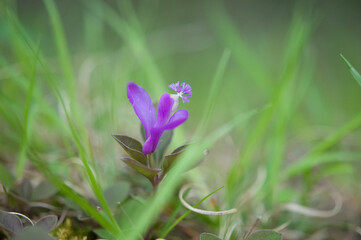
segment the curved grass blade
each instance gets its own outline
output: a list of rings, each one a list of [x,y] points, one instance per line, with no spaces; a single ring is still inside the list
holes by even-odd
[[[208,148],[217,140],[224,136],[240,123],[248,120],[258,112],[258,110],[254,110],[249,112],[240,114],[232,120],[218,129],[202,141],[198,140],[200,136],[196,136],[196,141],[197,143],[190,146],[188,151],[181,155],[179,160],[169,172],[166,179],[159,185],[157,194],[152,198],[148,200],[149,202],[146,208],[140,209],[137,214],[137,229],[128,236],[128,239],[137,239],[139,233],[143,233],[152,221],[159,213],[167,202],[182,179],[182,174],[197,161],[203,157],[203,150]]]
[[[165,238],[172,229],[181,221],[192,211],[188,210],[180,217],[170,226],[160,234],[160,238]],[[197,203],[194,205],[192,206],[195,208],[208,198],[223,188],[224,186],[221,187],[215,190],[209,194],[207,195],[203,198]]]
[[[35,115],[30,115],[30,105],[33,97],[34,91],[35,82],[36,78],[35,77],[37,66],[37,58],[40,50],[38,45],[36,49],[36,54],[34,63],[31,75],[25,104],[24,121],[24,127],[22,139],[20,147],[19,155],[18,160],[16,166],[16,175],[17,179],[20,179],[23,173],[25,167],[26,161],[26,153],[28,145],[29,138],[30,132],[30,126],[32,122],[32,117],[30,120],[29,116],[33,116]]]
[[[63,110],[68,124],[72,135],[73,140],[78,149],[79,154],[83,164],[85,168],[86,173],[91,186],[94,193],[97,198],[102,205],[107,216],[111,222],[111,227],[116,230],[114,233],[118,236],[124,236],[123,232],[118,225],[106,201],[99,183],[90,165],[90,161],[89,160],[91,155],[86,151],[90,149],[86,147],[81,140],[80,136],[68,112],[66,107],[65,102],[56,83],[58,82],[48,66],[40,53],[37,59],[50,86],[58,99]],[[33,54],[36,56],[34,48],[34,45],[29,37],[25,33],[23,28],[14,15],[8,10],[8,15],[10,19],[14,24],[17,28],[19,32],[19,36],[24,39],[24,41]],[[38,169],[42,169],[41,164],[37,164]],[[48,173],[48,177],[50,180],[50,175],[54,173]],[[54,175],[52,179],[54,180],[58,178]],[[87,140],[86,143],[90,143]],[[84,203],[83,201],[80,202]]]

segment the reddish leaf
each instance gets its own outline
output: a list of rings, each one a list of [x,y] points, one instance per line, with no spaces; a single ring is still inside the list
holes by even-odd
[[[0,210],[0,226],[7,230],[8,231],[15,234],[21,232],[23,229],[23,225],[21,220],[20,219],[20,218],[13,214],[3,211]]]
[[[170,154],[166,156],[165,157],[163,163],[163,170],[164,174],[167,173],[174,164],[179,156],[185,149],[187,146],[188,145],[183,145],[177,148]]]
[[[39,227],[48,232],[49,232],[54,229],[56,225],[58,220],[57,216],[53,215],[49,215],[40,219],[35,225],[37,227]]]
[[[134,159],[141,163],[146,164],[146,160],[147,160],[146,156],[142,153],[142,144],[138,141],[135,139],[125,135],[113,135],[114,138],[130,156]]]
[[[146,166],[133,159],[125,157],[126,158],[121,158],[121,160],[136,171],[141,174],[147,178],[153,183],[154,177],[162,170],[160,169],[155,169],[149,168]]]

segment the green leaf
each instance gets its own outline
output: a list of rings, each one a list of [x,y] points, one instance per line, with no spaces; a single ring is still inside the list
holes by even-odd
[[[49,233],[51,231],[55,228],[58,220],[57,216],[53,215],[49,215],[42,218],[37,222],[36,222],[35,226],[41,228],[45,231]]]
[[[349,69],[349,70],[354,78],[358,83],[361,87],[361,75],[359,73],[346,58],[341,54],[340,54],[343,59],[347,65]]]
[[[295,199],[299,196],[299,192],[294,189],[288,188],[282,188],[276,195],[276,201],[279,203],[287,203]]]
[[[147,205],[147,202],[143,203],[142,201],[147,201],[143,199],[139,201],[139,197],[135,198],[132,196],[123,203],[121,207],[121,211],[117,211],[115,214],[115,217],[120,226],[127,232],[134,228],[134,226],[137,222],[137,220],[135,214],[137,210]]]
[[[134,159],[141,163],[146,164],[147,159],[145,155],[142,152],[142,144],[138,141],[137,140],[125,135],[113,135],[114,138],[130,156]]]
[[[168,172],[173,165],[175,164],[176,160],[185,149],[188,145],[183,145],[177,148],[170,154],[164,157],[163,166],[163,170],[164,174]]]
[[[358,162],[361,158],[361,154],[359,153],[355,153],[345,152],[339,151],[341,152],[335,152],[325,153],[321,155],[317,156],[310,156],[303,158],[300,160],[292,164],[286,169],[285,170],[285,174],[286,178],[294,177],[295,176],[299,174],[302,174],[317,166],[338,162]]]
[[[23,230],[23,226],[22,222],[19,217],[16,216],[16,215],[3,211],[0,210],[0,226],[10,232],[15,234],[20,232]]]
[[[59,191],[58,190],[58,189],[48,181],[44,180],[33,189],[31,198],[33,201],[44,200],[42,199],[47,199],[52,196]]]
[[[187,170],[198,161],[204,155],[203,153],[204,149],[208,149],[214,142],[227,134],[242,122],[248,120],[258,112],[258,110],[253,110],[246,113],[241,113],[222,126],[218,128],[201,141],[199,140],[201,135],[197,134],[193,138],[196,143],[189,146],[189,150],[185,151],[181,156],[181,161],[177,161],[177,163],[170,171],[172,172],[167,177],[167,181],[163,181],[159,186],[156,193],[152,198],[148,198],[147,205],[144,207],[138,209],[136,214],[137,216],[134,232],[127,233],[127,239],[139,239],[139,233],[144,233],[164,208],[165,205],[173,195],[175,190],[181,181],[185,171]],[[205,106],[206,109],[209,106]]]
[[[329,164],[320,169],[315,177],[316,177],[316,179],[328,178],[332,176],[343,175],[351,175],[355,173],[355,169],[354,166],[353,166],[348,163],[338,162],[334,162],[336,163]]]
[[[46,232],[43,228],[34,226],[33,226],[23,229],[25,230],[15,236],[14,240],[51,240],[55,239],[55,238],[48,236],[48,232]]]
[[[200,235],[200,239],[203,240],[222,240],[222,239],[215,235],[210,233],[203,233]]]
[[[174,222],[173,224],[166,228],[162,230],[162,231],[160,235],[161,238],[165,238],[170,231],[180,222],[191,212],[191,210],[187,210],[186,212],[175,221]],[[204,201],[217,192],[221,189],[223,188],[223,186],[215,190],[209,194],[207,195],[203,198],[197,203],[194,205],[193,206],[193,207],[197,207],[199,205]],[[186,196],[189,193],[185,193]]]
[[[92,231],[94,232],[100,237],[104,239],[107,239],[111,240],[116,238],[108,231],[104,229],[96,229]]]
[[[277,232],[270,230],[260,230],[252,233],[247,239],[248,240],[281,240],[283,239],[281,234]]]
[[[125,182],[118,182],[113,185],[109,187],[104,191],[104,195],[110,207],[116,207],[118,204],[119,203],[125,200],[129,193],[130,185],[129,183]]]
[[[0,181],[4,186],[9,187],[13,186],[15,179],[14,177],[9,170],[4,165],[0,164]]]
[[[173,135],[173,130],[167,130],[169,131],[164,131],[164,132],[161,137],[159,143],[157,147],[157,149],[154,154],[155,154],[155,158],[159,163],[163,157],[165,151],[169,145],[172,139]]]
[[[125,157],[120,159],[122,160],[122,161],[139,173],[147,178],[153,183],[153,180],[156,175],[162,170],[160,169],[155,169],[149,168],[146,166],[133,159]]]
[[[33,188],[31,183],[29,179],[25,178],[21,183],[18,190],[19,191],[19,195],[24,199],[30,201],[31,199]]]

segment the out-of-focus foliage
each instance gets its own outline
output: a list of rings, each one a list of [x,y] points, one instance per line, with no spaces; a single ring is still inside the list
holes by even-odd
[[[97,233],[108,238],[129,236],[135,238],[141,235],[156,236],[167,231],[183,209],[174,194],[182,182],[192,182],[202,190],[191,196],[199,199],[224,184],[225,188],[200,206],[212,210],[237,208],[237,214],[229,216],[200,216],[195,214],[182,220],[187,224],[173,228],[168,236],[197,237],[203,232],[211,232],[225,239],[237,239],[245,234],[257,216],[264,216],[257,226],[262,229],[280,229],[285,238],[304,239],[308,236],[315,236],[319,239],[345,239],[353,234],[360,221],[360,160],[361,90],[357,83],[361,66],[361,27],[361,2],[356,0],[333,1],[178,1],[16,0],[2,0],[0,5],[0,180],[3,186],[0,198],[1,207],[31,212],[33,201],[41,201],[74,211],[89,216],[102,227]],[[145,156],[139,151],[139,145],[120,142],[125,152],[112,139],[112,134],[127,135],[143,143],[138,119],[126,97],[126,82],[139,83],[157,100],[169,84],[177,81],[190,83],[193,93],[190,104],[180,104],[180,108],[188,109],[191,115],[185,125],[174,131],[172,144],[165,146],[156,158],[160,161],[163,153],[169,154],[162,165],[169,173],[153,196],[150,184],[131,172],[132,167],[146,176],[148,171],[137,170],[137,161],[145,163]],[[126,162],[130,168],[118,160],[126,152],[136,160]],[[181,156],[171,150],[189,143]],[[188,172],[183,172],[203,160],[202,165]],[[47,194],[40,187],[48,189]]]

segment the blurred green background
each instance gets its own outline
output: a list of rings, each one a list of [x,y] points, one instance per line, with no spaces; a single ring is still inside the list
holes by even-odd
[[[139,123],[126,97],[126,82],[135,82],[145,88],[156,101],[164,91],[172,92],[166,86],[177,81],[190,83],[193,93],[190,103],[179,106],[190,111],[190,117],[187,123],[177,130],[172,148],[191,140],[196,129],[200,125],[207,101],[214,101],[206,132],[211,133],[240,113],[270,105],[272,110],[266,110],[218,141],[210,150],[210,154],[200,168],[190,173],[190,178],[196,181],[228,186],[228,203],[231,207],[240,192],[251,184],[258,168],[266,168],[268,175],[260,197],[267,208],[276,203],[295,200],[308,205],[309,194],[315,186],[334,185],[344,194],[345,202],[350,202],[350,210],[346,207],[344,220],[358,225],[360,218],[356,216],[361,210],[356,202],[360,200],[359,156],[361,135],[357,118],[361,107],[361,90],[339,54],[344,55],[361,72],[361,2],[357,0],[335,1],[152,1],[98,1],[74,0],[48,1],[28,0],[8,1],[2,0],[0,26],[1,67],[0,72],[1,127],[0,147],[1,169],[9,169],[17,179],[34,167],[25,158],[27,146],[34,144],[49,163],[52,169],[67,177],[69,165],[77,155],[78,151],[71,142],[70,132],[55,87],[64,100],[64,105],[83,139],[89,142],[89,151],[100,175],[102,184],[107,185],[123,175],[125,170],[119,167],[119,151],[110,134],[121,133],[140,139]],[[316,152],[322,154],[327,151],[339,153],[337,160],[313,165],[289,177],[287,169],[303,159],[316,146]],[[327,145],[327,139],[355,117],[354,125],[341,133],[332,144]],[[218,86],[213,84],[221,59],[228,54]],[[209,95],[212,86],[217,86],[213,95]],[[43,60],[43,64],[35,63],[38,57]]]
[[[132,2],[137,19],[131,19],[133,12],[115,1],[65,1],[56,2],[63,26],[68,48],[72,58],[76,77],[79,73],[80,68],[86,59],[96,59],[100,68],[105,65],[115,73],[113,77],[117,84],[124,84],[126,80],[141,81],[151,77],[142,66],[148,61],[146,55],[151,55],[155,70],[148,70],[156,77],[160,78],[165,85],[178,81],[190,82],[194,89],[193,102],[201,102],[210,87],[210,83],[222,52],[226,47],[232,51],[232,59],[226,71],[221,90],[222,98],[216,105],[222,113],[217,117],[227,119],[233,111],[237,112],[251,106],[256,106],[267,101],[268,93],[278,87],[287,38],[292,20],[296,14],[302,15],[302,20],[312,27],[311,33],[302,51],[303,55],[309,55],[303,62],[311,62],[315,70],[303,105],[304,119],[314,124],[335,124],[345,120],[346,115],[358,112],[355,105],[359,96],[357,86],[348,73],[339,56],[340,52],[356,65],[359,61],[359,42],[361,30],[358,26],[361,17],[359,13],[360,7],[359,1],[239,1],[198,1],[194,2],[172,1],[136,1]],[[52,26],[46,9],[42,1],[8,1],[13,5],[20,20],[29,35],[40,44],[41,49],[47,58],[55,60],[58,56]],[[14,44],[11,40],[9,27],[4,19],[1,25],[1,37],[2,55],[13,61],[11,50]],[[189,104],[192,115],[197,116],[203,104]],[[91,76],[93,81],[100,84],[110,79]],[[144,43],[148,53],[143,52],[137,41]],[[237,109],[227,107],[237,102]],[[145,87],[149,88],[151,83],[145,82]],[[127,79],[122,78],[122,74],[127,75]],[[317,110],[312,106],[319,104]],[[342,109],[341,113],[334,109]],[[196,121],[194,117],[190,121]]]

